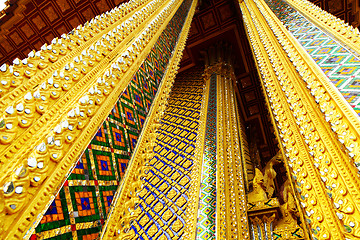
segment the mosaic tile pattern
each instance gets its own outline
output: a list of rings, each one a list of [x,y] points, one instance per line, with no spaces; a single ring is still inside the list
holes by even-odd
[[[344,97],[354,109],[360,117],[360,60],[330,37],[282,0],[266,0],[268,5],[283,23],[285,26],[305,49],[318,65],[333,84],[337,87]]]
[[[204,158],[202,167],[202,171],[199,208],[196,239],[216,239],[216,162],[217,164],[216,158],[217,132],[216,127],[217,119],[217,77],[214,73],[210,78],[210,86],[208,107],[207,114],[207,118],[205,136],[205,143]]]
[[[134,76],[128,87],[121,95],[110,114],[101,126],[89,145],[78,161],[61,190],[43,217],[35,232],[31,237],[32,240],[39,239],[77,239],[82,240],[97,239],[104,224],[116,190],[124,174],[149,110],[158,88],[180,33],[188,8],[188,4],[183,4],[162,34],[148,56]]]
[[[164,115],[161,121],[161,125],[154,149],[155,155],[150,164],[151,167],[145,179],[144,188],[139,192],[140,201],[139,206],[142,211],[138,218],[132,226],[137,236],[133,239],[182,239],[185,221],[185,213],[188,197],[190,193],[188,192],[190,181],[189,174],[191,170],[193,162],[195,146],[199,123],[202,96],[203,94],[204,82],[202,78],[202,70],[190,72],[177,77]]]

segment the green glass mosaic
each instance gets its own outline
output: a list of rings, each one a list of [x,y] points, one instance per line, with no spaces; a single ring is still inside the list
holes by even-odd
[[[188,0],[187,4],[183,4],[161,35],[148,56],[134,76],[128,87],[120,96],[112,111],[100,128],[74,167],[71,173],[53,202],[42,218],[40,223],[36,228],[35,234],[31,236],[31,240],[40,239],[77,239],[82,240],[97,239],[108,214],[114,195],[127,167],[128,162],[135,147],[146,118],[175,46],[190,5]]]
[[[356,58],[351,52],[344,48],[332,38],[326,34],[303,16],[282,0],[266,0],[267,4],[292,34],[305,49],[319,66],[328,78],[338,89],[347,101],[354,109],[356,113],[360,116],[360,59]]]
[[[216,74],[212,74],[210,78],[210,85],[206,127],[205,136],[205,144],[204,157],[202,167],[201,185],[197,227],[197,234],[196,239],[216,239],[216,164],[217,162],[216,157],[217,129],[216,125],[217,121],[217,78]]]

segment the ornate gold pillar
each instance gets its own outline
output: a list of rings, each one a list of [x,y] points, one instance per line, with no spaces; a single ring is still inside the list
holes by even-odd
[[[219,207],[217,212],[219,216],[217,220],[218,226],[218,231],[217,235],[219,239],[249,239],[249,232],[247,214],[246,210],[247,206],[246,200],[244,171],[240,150],[239,125],[236,118],[235,99],[235,95],[233,83],[235,78],[232,66],[226,63],[221,63],[217,66],[219,70],[217,73],[218,88],[217,95],[218,100],[217,111],[217,130],[218,138],[217,143],[218,151],[217,155],[218,161],[218,176],[217,180],[218,192],[218,203]]]
[[[243,175],[243,161],[241,153],[242,139],[239,133],[239,124],[237,116],[233,83],[235,79],[232,66],[226,56],[231,56],[230,48],[220,49],[212,49],[214,55],[209,54],[205,74],[201,78],[202,70],[196,69],[181,74],[175,82],[174,88],[171,93],[169,103],[163,116],[158,115],[158,127],[151,122],[147,126],[143,134],[126,175],[124,183],[115,201],[117,202],[103,233],[103,238],[110,238],[133,239],[137,237],[163,239],[205,239],[249,239],[249,235],[245,187]],[[148,121],[153,119],[152,115]]]
[[[231,64],[233,56],[231,52],[231,47],[223,43],[219,43],[208,50],[204,60],[207,66],[205,70],[205,78],[213,87],[213,91],[216,91],[216,96],[209,98],[216,103],[216,113],[209,116],[216,115],[216,147],[216,226],[216,239],[249,239],[249,230],[247,213],[246,188],[244,173],[245,154],[244,151],[247,146],[246,139],[241,135],[242,127],[237,112],[234,87],[235,77],[233,68]]]
[[[60,39],[54,39],[51,45],[44,45],[39,52],[31,52],[28,58],[23,60],[16,59],[13,66],[2,65],[1,69],[0,100],[0,108],[3,113],[0,123],[0,231],[0,239],[14,239],[28,237],[41,218],[40,218],[66,178],[69,171],[89,143],[101,124],[113,108],[120,95],[126,88],[136,72],[147,57],[160,36],[178,10],[182,9],[181,13],[187,13],[183,17],[187,19],[165,77],[156,99],[156,114],[161,114],[175,74],[187,34],[196,3],[190,0],[180,1],[171,0],[167,1],[141,1],[135,0],[124,4],[78,27],[68,34],[64,34]],[[153,123],[151,128],[156,128],[157,124]]]
[[[312,238],[321,239],[356,239],[360,238],[359,225],[360,210],[359,205],[359,177],[356,165],[359,154],[359,119],[345,100],[303,49],[295,40],[265,3],[263,0],[246,0],[240,4],[249,39],[251,43],[263,89],[276,131],[283,153],[286,157],[286,167],[296,190],[302,213],[305,218]]]

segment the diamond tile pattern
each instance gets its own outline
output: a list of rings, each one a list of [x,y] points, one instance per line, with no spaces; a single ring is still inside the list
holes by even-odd
[[[269,6],[284,24],[286,27],[304,48],[319,66],[332,83],[336,86],[346,100],[354,109],[356,113],[360,116],[360,60],[313,24],[282,0],[266,0]]]
[[[135,74],[127,89],[122,93],[111,112],[94,137],[91,142],[74,167],[66,182],[45,214],[31,239],[97,239],[108,214],[114,195],[127,167],[128,162],[135,147],[146,117],[165,71],[181,30],[189,5],[190,0],[187,5],[183,5],[171,21],[160,37],[149,55]]]
[[[139,206],[142,212],[136,220],[131,229],[135,232],[136,236],[134,239],[181,239],[184,230],[185,220],[185,211],[189,194],[190,174],[193,162],[196,139],[198,132],[199,120],[204,83],[201,75],[202,69],[195,71],[190,71],[177,77],[168,104],[166,111],[161,121],[161,125],[154,149],[155,155],[151,162],[151,167],[145,179],[144,188],[139,192],[140,201]]]
[[[216,120],[217,114],[217,77],[214,73],[210,78],[210,88],[207,115],[207,119],[205,137],[205,148],[202,169],[200,196],[200,201],[198,214],[197,233],[196,239],[216,239],[216,162],[217,130]]]

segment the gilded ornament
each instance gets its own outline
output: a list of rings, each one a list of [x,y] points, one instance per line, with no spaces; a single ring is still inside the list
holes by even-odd
[[[249,195],[247,195],[249,203],[258,202],[262,202],[268,199],[266,192],[266,189],[264,185],[264,177],[261,171],[257,168],[255,168],[255,175],[253,181],[253,191],[247,194]]]
[[[340,129],[330,121],[341,124],[340,120],[346,122],[345,126],[354,126],[358,124],[348,110],[349,106],[341,107],[342,101],[334,100],[338,96],[326,94],[326,92],[335,92],[333,87],[323,80],[323,73],[318,71],[316,67],[312,66],[313,62],[306,60],[308,57],[292,38],[279,21],[262,1],[255,1],[255,3],[246,3],[246,9],[242,7],[243,12],[249,11],[262,17],[256,19],[248,15],[251,20],[246,22],[249,35],[258,63],[259,71],[263,79],[265,93],[268,97],[269,105],[277,125],[279,137],[285,150],[290,173],[296,179],[297,187],[300,197],[300,202],[312,227],[321,229],[315,234],[325,239],[332,237],[336,238],[350,233],[342,230],[343,221],[346,226],[349,222],[353,222],[351,214],[355,217],[358,213],[352,202],[357,200],[357,192],[348,192],[346,188],[353,186],[357,180],[353,178],[354,174],[353,168],[346,159],[346,152],[340,147],[339,142],[335,141],[331,132]],[[336,216],[333,202],[336,196],[349,200],[349,213],[345,215],[341,213],[341,220]],[[320,98],[325,102],[330,102],[329,110],[319,111],[317,104],[321,102]],[[358,130],[348,128],[356,135]],[[283,109],[289,110],[292,114],[287,114]],[[318,202],[322,202],[322,207],[317,207]],[[307,89],[302,81],[309,84]],[[343,113],[339,113],[337,109],[343,109]],[[325,98],[315,97],[324,94]],[[348,177],[339,179],[339,175]],[[326,91],[321,90],[325,85]],[[327,118],[331,124],[326,123]],[[345,195],[340,194],[347,192],[349,193]],[[271,40],[274,44],[270,45]],[[332,121],[330,117],[334,117]]]
[[[176,70],[176,66],[180,59],[180,49],[183,49],[185,37],[183,36],[181,41],[178,44],[175,51],[174,56],[172,60],[170,60],[170,67],[167,72],[165,78],[167,81],[167,83],[163,83],[158,91],[164,94],[158,99],[162,101],[155,101],[155,106],[153,106],[149,119],[139,140],[138,144],[139,146],[144,145],[144,147],[150,143],[150,145],[155,146],[153,142],[155,141],[157,135],[156,130],[160,125],[159,123],[160,117],[165,109],[165,102],[169,94],[168,88],[172,85]],[[141,167],[144,164],[152,158],[152,153],[149,151],[138,151],[133,156],[135,163],[128,168],[127,172],[127,176],[131,176],[132,172],[135,173],[137,168]],[[120,60],[120,64],[119,68],[122,69],[126,68],[127,62],[132,61],[127,55],[123,55]],[[136,42],[142,44],[146,44],[150,39],[149,31],[147,31],[147,34],[143,35],[140,41]],[[103,234],[106,236],[111,236],[118,235],[114,231],[115,229],[107,227],[107,231]],[[180,6],[180,3],[175,3],[173,0],[167,9],[168,13],[173,10],[177,8],[176,6]],[[116,226],[118,221],[114,219],[117,215],[113,214],[111,219],[107,223],[108,226]],[[184,31],[188,32],[190,25],[190,21],[191,17],[188,16],[186,26]],[[126,196],[126,192],[130,189],[123,189],[122,193],[120,194],[119,199],[121,199]],[[151,181],[156,185],[159,181],[156,177],[152,176]],[[124,182],[131,181],[131,177],[125,177]],[[194,5],[193,3],[190,16],[192,16],[194,12]],[[147,200],[153,195],[148,195]],[[125,209],[125,215],[129,214]],[[163,18],[164,17],[157,17],[159,20]],[[149,174],[150,172],[145,171],[145,174]],[[139,147],[138,149],[147,149],[145,148]],[[147,201],[147,205],[152,202]],[[118,202],[122,202],[122,200],[118,200]],[[145,176],[149,179],[149,176]],[[121,213],[123,211],[119,209]],[[118,228],[119,226],[115,227]]]
[[[164,12],[158,11],[166,6],[169,2],[154,1],[148,6],[149,1],[132,1],[129,6],[133,6],[131,10],[123,11],[126,5],[111,11],[111,15],[107,13],[74,30],[70,35],[63,35],[61,39],[54,40],[50,46],[45,45],[40,52],[31,52],[27,60],[15,61],[13,66],[5,66],[1,68],[3,75],[14,79],[14,82],[3,82],[8,88],[2,88],[3,100],[0,108],[4,109],[3,123],[0,130],[0,138],[3,144],[3,149],[8,149],[3,157],[10,159],[15,155],[18,162],[3,161],[2,169],[3,173],[2,185],[10,181],[12,169],[16,169],[21,163],[28,167],[28,184],[23,185],[21,189],[22,202],[16,208],[18,213],[23,204],[29,205],[27,215],[36,216],[40,210],[38,203],[46,205],[50,198],[48,185],[55,186],[57,180],[62,179],[77,157],[86,141],[93,133],[111,108],[118,95],[126,85],[132,75],[131,71],[138,68],[132,65],[139,65],[147,55],[155,41],[168,21],[171,11],[176,8],[166,8]],[[132,29],[122,39],[133,39],[137,44],[136,52],[133,48],[124,49],[117,36],[123,28]],[[116,56],[119,51],[123,51],[130,66],[119,68]],[[25,226],[30,223],[31,216],[23,216],[19,221]],[[17,236],[23,236],[25,228],[10,230]],[[10,98],[15,99],[15,104],[5,107],[4,103]],[[127,20],[133,14],[135,26],[129,20],[127,25],[120,23]],[[26,201],[31,198],[29,192],[39,192],[32,201]],[[139,183],[135,181],[132,187],[134,193],[139,187]],[[138,27],[145,30],[135,35],[134,31]],[[149,44],[143,43],[142,39],[145,33]],[[26,82],[22,77],[22,73],[31,78]],[[109,33],[105,39],[98,41],[105,33]],[[23,84],[20,89],[14,91],[17,85]],[[146,26],[148,19],[153,19],[150,25]],[[134,205],[138,201],[131,201],[128,206]],[[90,85],[88,90],[78,90]],[[9,234],[5,228],[2,234]],[[10,220],[15,216],[6,215]],[[35,133],[37,138],[31,138]],[[99,26],[96,22],[103,22]],[[134,16],[135,11],[139,12]],[[121,14],[124,18],[120,19]]]
[[[270,199],[272,197],[274,192],[275,188],[274,180],[277,174],[273,167],[275,165],[282,162],[282,158],[283,159],[281,151],[280,151],[271,159],[270,159],[266,165],[263,170],[264,174],[264,186],[266,190],[267,195]]]

